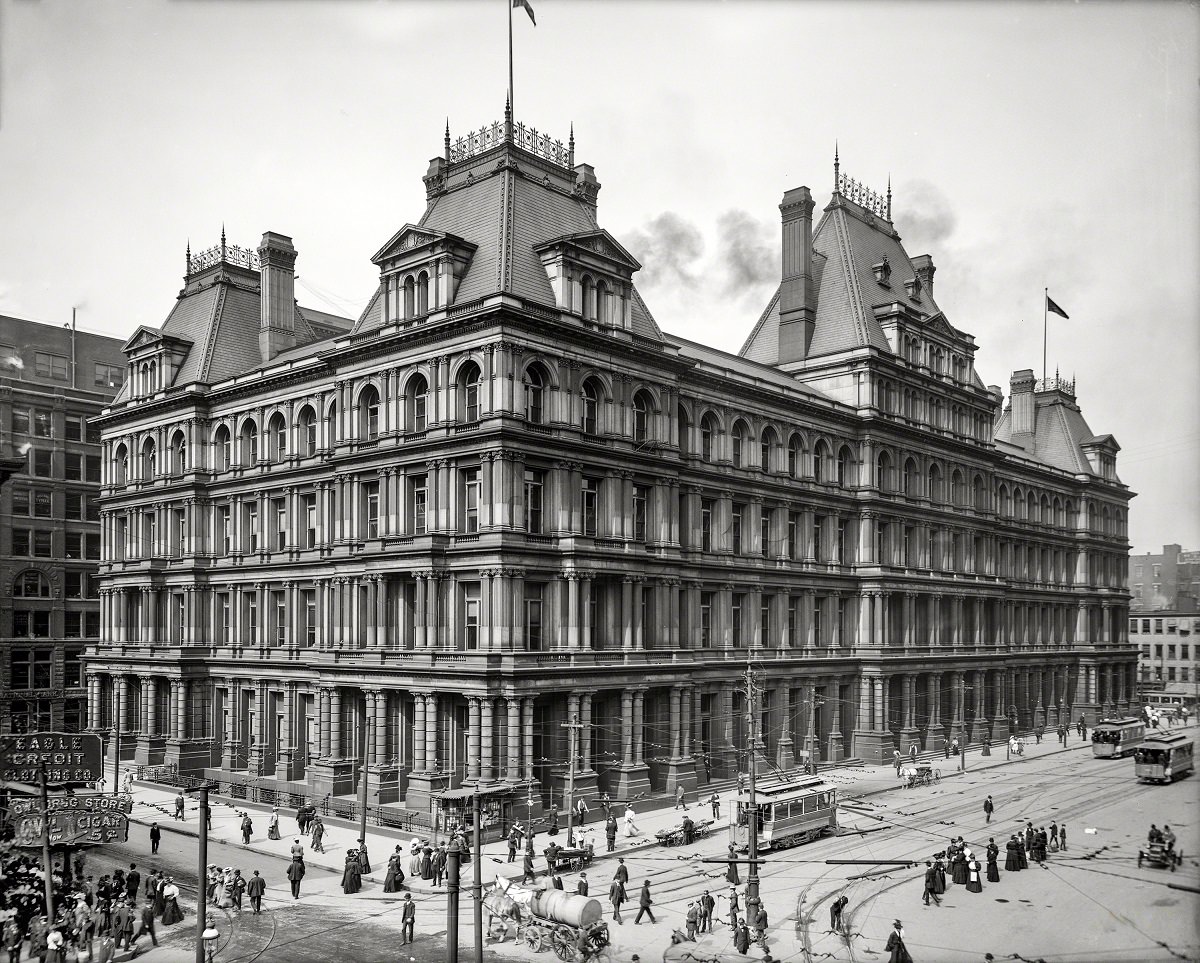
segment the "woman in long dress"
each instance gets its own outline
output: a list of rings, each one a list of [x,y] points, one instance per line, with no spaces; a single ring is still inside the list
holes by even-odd
[[[416,877],[420,875],[420,858],[421,848],[420,841],[414,837],[410,843],[409,875]]]
[[[172,877],[168,877],[162,891],[164,906],[162,921],[163,925],[172,925],[182,921],[184,917],[178,903],[179,889]]]
[[[430,880],[433,878],[432,867],[432,848],[426,843],[422,848],[420,862],[420,875],[423,880]]]
[[[1006,853],[1005,872],[1015,872],[1020,870],[1019,849],[1019,845],[1015,833],[1006,844]]]
[[[631,805],[627,804],[624,816],[625,828],[625,837],[631,837],[637,834],[637,827],[635,821],[635,816],[634,811]]]
[[[980,877],[980,864],[971,851],[967,851],[965,860],[968,876],[966,884],[966,888],[968,892],[977,893],[982,893],[982,883]]]
[[[402,867],[403,857],[401,847],[397,845],[394,852],[389,859],[387,872],[383,888],[385,893],[393,893],[403,890],[404,873]]]
[[[164,875],[158,879],[155,885],[153,896],[152,912],[157,917],[161,917],[165,910],[165,902],[164,891],[167,885],[167,877]]]
[[[1022,835],[1018,834],[1017,838],[1018,848],[1018,857],[1020,864],[1019,868],[1022,870],[1028,869],[1028,855],[1025,840]]]
[[[999,848],[995,843],[994,838],[990,838],[986,851],[987,869],[986,873],[988,882],[999,882],[999,877],[998,860]]]
[[[277,807],[273,809],[269,819],[268,839],[275,840],[281,839],[279,828],[279,816]]]
[[[226,868],[218,888],[218,907],[224,909],[232,908],[234,901],[234,874],[232,868]]]
[[[960,885],[965,885],[968,880],[967,855],[964,844],[960,841],[955,853],[953,868],[953,882]]]
[[[946,882],[945,865],[942,859],[935,857],[934,864],[934,893],[939,896],[945,893],[946,889]]]
[[[342,885],[344,894],[355,894],[361,889],[361,878],[358,860],[358,853],[354,848],[347,851]]]

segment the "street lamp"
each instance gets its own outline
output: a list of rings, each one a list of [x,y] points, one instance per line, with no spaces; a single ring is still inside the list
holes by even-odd
[[[206,963],[213,963],[216,955],[216,943],[220,934],[216,927],[212,916],[210,914],[206,919],[206,924],[202,934]],[[201,886],[205,885],[202,878]]]

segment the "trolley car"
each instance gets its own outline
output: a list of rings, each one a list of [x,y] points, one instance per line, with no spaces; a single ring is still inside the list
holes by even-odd
[[[826,834],[836,834],[838,829],[837,814],[838,805],[836,788],[819,777],[802,777],[787,781],[775,779],[758,784],[756,788],[758,835],[757,845],[760,851],[782,848],[807,842]],[[749,841],[749,792],[743,791],[738,794],[736,802],[736,818],[730,826],[730,841],[741,849],[747,849]]]
[[[1194,767],[1193,751],[1194,745],[1191,737],[1183,733],[1165,733],[1147,738],[1135,751],[1135,776],[1140,780],[1169,783],[1193,771]]]
[[[1095,725],[1092,732],[1093,752],[1095,757],[1100,758],[1120,757],[1133,753],[1142,742],[1145,736],[1145,724],[1143,720],[1136,718],[1103,720]]]

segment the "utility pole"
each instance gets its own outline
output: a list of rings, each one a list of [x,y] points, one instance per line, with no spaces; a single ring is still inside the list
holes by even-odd
[[[123,705],[122,693],[123,687],[119,678],[115,687],[115,713],[113,721],[114,749],[113,774],[113,795],[117,796],[120,791],[121,728]]]
[[[207,927],[207,868],[208,846],[209,796],[210,785],[206,784],[197,788],[200,802],[198,836],[198,901],[195,946],[195,963],[205,963],[205,944],[204,933]]]
[[[43,758],[39,767],[39,783],[41,806],[41,816],[42,830],[41,835],[44,878],[44,893],[46,917],[49,924],[53,925],[55,919],[53,899],[52,869],[50,847],[48,794],[45,762]]]
[[[747,730],[749,802],[747,808],[748,846],[748,857],[749,867],[747,877],[746,904],[748,921],[753,925],[757,918],[760,905],[758,867],[758,808],[756,800],[756,762],[755,757],[756,737],[755,733],[756,691],[751,661],[748,656],[745,676],[747,715]]]
[[[360,796],[360,819],[359,823],[360,841],[359,861],[360,867],[369,867],[369,862],[366,837],[367,833],[368,775],[368,755],[371,750],[372,742],[372,718],[369,709],[366,715],[366,733],[362,756]]]
[[[459,921],[460,863],[461,854],[458,839],[452,837],[447,852],[447,963],[458,963]],[[476,852],[476,859],[480,858]]]
[[[576,714],[570,722],[562,723],[562,727],[568,730],[568,778],[565,802],[567,813],[567,847],[574,847],[574,825],[573,821],[574,813],[574,789],[575,761],[577,749],[577,733],[584,727]]]
[[[815,710],[820,702],[814,689],[810,703],[810,707],[807,736],[807,759],[806,772],[811,775],[817,775],[819,767],[816,757],[817,747],[815,732]]]
[[[478,783],[476,783],[472,797],[473,813],[473,841],[472,878],[473,915],[475,959],[476,963],[483,963],[483,916],[482,893],[482,850],[481,808]]]

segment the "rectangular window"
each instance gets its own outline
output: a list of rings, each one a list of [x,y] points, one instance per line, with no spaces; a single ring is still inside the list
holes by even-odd
[[[12,432],[15,434],[28,434],[30,431],[30,419],[28,410],[18,409],[12,410]]]
[[[821,515],[813,515],[813,522],[812,536],[813,544],[813,556],[817,562],[822,562],[827,561],[824,542],[825,517]]]
[[[64,574],[64,591],[66,599],[80,599],[84,598],[86,575],[85,573],[76,571],[66,571]]]
[[[246,632],[244,641],[248,641],[252,644],[257,643],[258,614],[257,593],[252,593],[245,596],[244,601],[244,611]]]
[[[86,481],[99,483],[101,480],[101,460],[99,455],[86,455],[85,462],[84,476]]]
[[[124,367],[120,366],[101,363],[94,363],[94,385],[98,387],[113,388],[118,388],[123,384],[125,371]]]
[[[535,470],[525,470],[524,475],[524,488],[526,532],[532,534],[541,534],[543,530],[542,510],[543,506],[543,473]]]
[[[710,648],[712,644],[712,620],[714,601],[714,592],[702,592],[700,596],[700,648]]]
[[[462,531],[467,534],[473,534],[479,532],[479,508],[481,484],[478,470],[470,469],[462,472],[463,484],[463,518]]]
[[[32,502],[32,493],[29,489],[20,488],[12,490],[12,514],[16,515],[27,516],[31,514]]]
[[[731,628],[732,630],[732,642],[735,647],[740,646],[743,641],[743,610],[745,598],[744,594],[737,593],[732,596]]]
[[[380,495],[378,482],[362,483],[361,491],[363,516],[361,537],[373,539],[379,537],[379,523]]]
[[[53,451],[50,449],[31,449],[33,472],[34,476],[45,477],[51,477],[53,473]]]
[[[414,477],[410,482],[411,487],[412,523],[412,531],[414,535],[424,535],[427,529],[426,480],[425,476]]]
[[[63,356],[41,352],[35,352],[35,372],[40,377],[45,377],[65,381],[68,377],[68,359]]]
[[[836,546],[838,563],[845,565],[851,561],[848,549],[849,545],[847,522],[843,519],[839,519],[836,530],[837,548]]]
[[[479,645],[480,611],[480,587],[478,583],[463,585],[464,607],[464,619],[463,623],[464,635],[464,645],[467,650],[477,650]]]
[[[286,504],[286,499],[272,499],[272,505],[273,525],[276,551],[283,551],[287,549],[288,532]]]
[[[903,560],[905,568],[914,566],[915,546],[915,530],[913,526],[905,526],[903,532]],[[981,551],[977,541],[977,551]]]
[[[317,614],[316,591],[312,589],[304,589],[303,594],[305,635],[306,647],[314,647],[316,643],[318,621]]]
[[[53,438],[53,429],[52,412],[42,409],[32,409],[31,413],[33,432],[34,436],[40,438]]]
[[[825,600],[822,596],[816,596],[814,600],[813,609],[813,637],[814,645],[818,646],[822,645],[824,641],[823,624],[823,612]]]
[[[792,560],[798,557],[797,546],[798,533],[799,529],[798,517],[798,513],[789,511],[787,525],[787,536],[783,554],[785,558]]]
[[[761,557],[765,558],[769,557],[770,539],[770,516],[768,511],[764,510],[760,520],[760,553]]]
[[[65,495],[64,510],[64,517],[68,520],[82,520],[84,512],[83,506],[84,502],[84,495],[79,492],[72,492],[68,491]]]
[[[310,549],[315,548],[317,543],[317,506],[315,494],[304,494],[303,501],[305,524],[305,548]]]
[[[644,543],[647,539],[647,507],[648,491],[646,486],[634,485],[633,490],[633,536],[635,541]]]
[[[525,634],[528,651],[541,651],[543,646],[543,585],[535,583],[527,583],[525,587]]]
[[[288,624],[285,595],[284,591],[273,591],[272,596],[273,606],[273,619],[276,644],[282,646],[286,644],[287,626]]]
[[[250,553],[256,553],[259,549],[259,514],[257,504],[248,504],[246,507],[246,513],[245,518],[247,542],[246,550]]]
[[[761,602],[760,607],[760,631],[759,636],[761,645],[768,646],[771,644],[770,635],[770,602],[769,598],[764,597]]]
[[[744,506],[738,502],[732,505],[732,520],[731,529],[732,551],[735,554],[742,554],[742,525],[744,513]]]
[[[52,516],[52,493],[44,490],[35,490],[33,493],[33,517],[48,518]]]
[[[86,534],[86,539],[85,558],[88,560],[99,560],[101,556],[101,537],[99,533]]]
[[[788,601],[788,610],[787,641],[790,646],[795,646],[799,642],[797,634],[799,615],[799,600],[794,596],[789,596]]]
[[[82,480],[83,476],[83,455],[78,453],[70,452],[66,452],[64,456],[64,478],[67,480]]]
[[[82,441],[84,437],[84,428],[85,420],[83,416],[75,415],[67,415],[65,418],[64,431],[64,438],[68,441]]]
[[[48,530],[35,530],[34,534],[33,555],[38,558],[48,558],[53,557],[52,538],[53,533]]]
[[[66,611],[64,614],[64,637],[69,638],[83,638],[83,613],[78,611]]]
[[[16,556],[20,556],[24,557],[29,556],[32,543],[32,531],[24,528],[14,528],[12,531],[12,554]]]
[[[172,536],[174,555],[179,558],[185,554],[187,547],[187,536],[186,515],[184,509],[174,509],[172,513],[173,519],[173,531]]]
[[[714,511],[714,501],[707,499],[701,501],[701,549],[705,552],[712,552],[712,527]]]
[[[142,541],[141,551],[137,554],[142,557],[152,557],[158,554],[156,515],[153,511],[143,512]]]
[[[597,525],[599,497],[599,479],[584,477],[583,482],[583,487],[582,491],[583,535],[595,538],[598,530]]]
[[[18,609],[14,609],[12,617],[13,621],[14,636],[20,638],[50,638],[50,622],[51,612],[44,610],[38,610],[34,611]]]
[[[85,439],[88,444],[100,444],[102,439],[100,425],[88,421],[85,425]]]
[[[229,593],[221,593],[218,597],[220,636],[220,641],[228,644],[231,640],[231,598]]]

